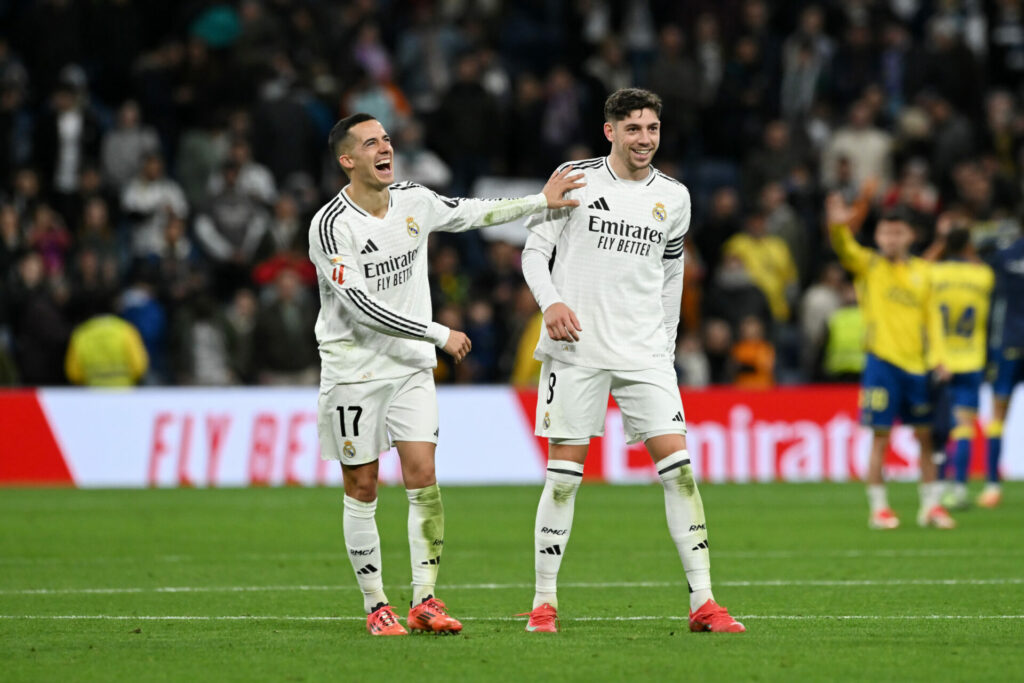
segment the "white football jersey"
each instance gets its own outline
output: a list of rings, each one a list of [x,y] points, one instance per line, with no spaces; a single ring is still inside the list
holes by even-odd
[[[672,361],[681,297],[683,237],[689,228],[691,212],[689,192],[682,184],[651,167],[649,177],[637,182],[616,177],[607,157],[572,162],[573,170],[584,172],[586,186],[567,195],[581,202],[573,211],[549,210],[530,218],[527,224],[531,231],[523,255],[523,273],[542,311],[555,302],[563,302],[575,312],[582,328],[579,342],[553,341],[543,329],[534,355],[538,359],[555,359],[565,363],[603,369],[636,370],[662,366]]]
[[[314,215],[309,231],[310,257],[317,270],[321,307],[315,328],[321,359],[321,390],[340,384],[398,377],[436,366],[435,345],[443,347],[451,330],[431,321],[432,311],[428,280],[427,243],[431,231],[459,232],[509,221],[544,209],[547,203],[543,193],[517,199],[454,199],[443,197],[418,184],[406,182],[390,185],[388,213],[382,218],[374,217],[355,204],[343,189]]]

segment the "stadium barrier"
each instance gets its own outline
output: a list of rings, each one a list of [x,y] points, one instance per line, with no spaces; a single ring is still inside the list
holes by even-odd
[[[333,485],[340,483],[340,467],[320,459],[316,427],[316,388],[182,388],[119,390],[56,388],[0,392],[0,485],[46,484],[85,487],[123,487]],[[750,393],[723,388],[683,392],[688,422],[688,445],[698,478],[711,482],[842,481],[861,479],[866,467],[870,435],[856,424],[857,389],[852,386],[817,386]],[[440,408],[440,442],[437,460],[439,480],[446,484],[494,484],[535,483],[543,480],[545,441],[532,435],[537,393],[504,387],[440,387],[438,393]],[[615,483],[655,482],[657,476],[641,444],[626,445],[619,410],[610,402],[604,437],[593,440],[586,467],[587,478]],[[1024,394],[1019,392],[1007,423],[1003,467],[1006,478],[1024,478]],[[897,428],[888,461],[889,476],[900,481],[916,479],[918,452],[909,431]],[[381,458],[382,481],[400,482],[400,467],[393,450]],[[985,445],[979,420],[971,471],[982,470]],[[988,414],[991,402],[987,390],[982,402],[982,419]]]

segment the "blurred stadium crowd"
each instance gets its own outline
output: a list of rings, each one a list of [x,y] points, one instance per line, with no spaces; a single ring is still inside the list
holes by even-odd
[[[113,312],[136,328],[147,352],[138,370],[146,384],[316,383],[318,358],[312,329],[319,302],[305,236],[310,215],[345,183],[324,142],[336,118],[357,111],[371,112],[393,133],[397,176],[454,196],[469,196],[494,178],[545,178],[560,161],[607,154],[601,107],[608,92],[631,84],[653,89],[664,98],[662,141],[655,165],[690,187],[693,205],[677,366],[684,385],[733,383],[749,387],[851,378],[862,364],[853,292],[822,234],[822,197],[833,189],[853,198],[870,178],[879,180],[876,208],[902,206],[916,217],[923,250],[938,227],[964,223],[982,248],[1017,235],[1024,133],[1024,3],[1020,0],[633,0],[238,0],[0,0],[0,384],[64,385],[69,341],[87,320]],[[540,328],[537,309],[521,277],[519,246],[473,234],[432,237],[431,282],[436,320],[468,332],[474,352],[459,367],[440,362],[438,381],[533,383],[530,353]]]

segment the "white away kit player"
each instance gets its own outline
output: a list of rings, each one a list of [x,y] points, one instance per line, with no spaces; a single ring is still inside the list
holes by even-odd
[[[525,278],[544,314],[544,327],[534,356],[542,362],[535,432],[549,439],[548,469],[535,524],[536,591],[527,631],[557,632],[556,578],[570,538],[574,504],[590,439],[603,433],[609,391],[621,409],[628,443],[644,442],[655,463],[663,486],[669,531],[681,557],[690,590],[690,629],[696,631],[740,632],[746,629],[712,599],[706,519],[686,448],[684,413],[673,365],[682,290],[684,236],[690,226],[690,195],[683,185],[650,166],[659,144],[661,99],[652,92],[632,88],[615,91],[606,101],[604,132],[611,145],[611,155],[572,164],[584,174],[585,186],[568,195],[581,203],[574,211],[555,209],[529,219],[530,234],[522,257]]]
[[[436,364],[435,345],[461,361],[472,346],[465,334],[432,322],[427,267],[427,242],[431,231],[458,232],[505,222],[546,209],[570,209],[576,202],[562,198],[568,191],[582,187],[568,169],[554,174],[539,194],[515,200],[448,199],[414,183],[393,183],[393,149],[384,127],[369,114],[356,114],[339,121],[330,132],[329,147],[351,182],[316,213],[309,230],[310,257],[317,270],[321,307],[315,329],[322,364],[317,424],[323,458],[341,460],[345,490],[343,519],[346,548],[365,600],[368,630],[375,635],[405,635],[383,591],[380,543],[375,518],[379,454],[396,445],[409,501],[408,529],[412,569],[412,602],[407,625],[417,631],[456,633],[463,627],[433,594],[444,543],[444,513],[433,464],[438,434],[438,414],[432,371]]]

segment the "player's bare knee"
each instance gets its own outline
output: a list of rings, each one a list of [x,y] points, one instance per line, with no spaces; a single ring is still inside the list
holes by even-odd
[[[352,498],[364,502],[371,502],[377,499],[377,467],[371,466],[377,463],[369,463],[365,465],[353,466],[343,466],[343,477],[345,494]]]
[[[436,475],[432,462],[429,468],[407,468],[403,467],[403,477],[404,483],[407,489],[418,489],[432,486],[437,483]]]
[[[667,457],[677,452],[687,450],[687,443],[684,435],[675,433],[669,433],[652,436],[644,440],[645,445],[654,462],[657,463]]]
[[[571,442],[563,443],[556,443],[552,440],[549,440],[549,451],[548,456],[549,460],[561,460],[573,462],[581,464],[585,462],[589,447],[589,443],[575,443]]]

